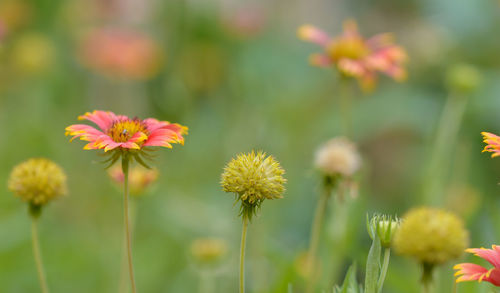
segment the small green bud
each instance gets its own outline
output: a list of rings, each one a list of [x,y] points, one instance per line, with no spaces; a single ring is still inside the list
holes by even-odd
[[[473,92],[480,86],[481,82],[481,75],[479,71],[473,66],[466,64],[456,64],[449,68],[446,77],[446,83],[449,90],[455,92],[464,94],[468,94]]]
[[[383,247],[387,248],[391,247],[391,243],[394,236],[400,224],[400,220],[399,218],[385,215],[381,215],[375,214],[371,219],[367,220],[367,226],[368,232],[372,240],[373,240],[376,232],[380,240]]]

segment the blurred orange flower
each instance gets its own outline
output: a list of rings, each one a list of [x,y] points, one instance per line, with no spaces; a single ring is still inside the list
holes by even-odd
[[[363,38],[358,31],[356,22],[352,20],[344,21],[344,29],[342,34],[338,37],[332,38],[323,31],[311,25],[304,25],[299,28],[298,35],[300,39],[320,45],[324,49],[324,53],[311,54],[310,59],[311,64],[322,67],[335,65],[342,74],[358,79],[363,90],[370,90],[374,88],[376,81],[376,71],[382,72],[398,81],[402,81],[406,79],[407,73],[403,66],[407,59],[406,51],[401,47],[394,44],[393,36],[387,33],[376,35],[368,39]]]
[[[457,283],[467,281],[484,281],[489,282],[497,287],[500,286],[500,246],[493,245],[491,249],[479,248],[475,248],[467,249],[466,252],[472,253],[486,260],[495,267],[489,270],[479,265],[471,263],[463,263],[455,265],[453,269],[458,270],[455,274],[455,276],[459,276],[456,281]]]
[[[487,144],[484,148],[482,152],[490,152],[494,153],[490,157],[495,157],[500,156],[500,137],[494,134],[487,132],[482,132],[483,138],[483,142]]]
[[[103,28],[93,30],[84,36],[80,49],[79,56],[83,64],[89,68],[107,76],[117,77],[141,80],[149,79],[157,74],[162,66],[163,55],[157,43],[150,37],[145,34],[136,31],[113,28]]]

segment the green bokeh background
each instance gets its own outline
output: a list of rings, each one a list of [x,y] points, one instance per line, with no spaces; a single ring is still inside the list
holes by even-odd
[[[410,55],[408,82],[396,83],[384,76],[373,93],[353,92],[351,139],[358,144],[363,157],[359,198],[350,203],[344,228],[335,221],[338,210],[330,206],[320,249],[321,263],[326,267],[334,261],[339,271],[320,282],[325,291],[339,281],[353,260],[363,269],[370,243],[365,227],[366,213],[378,212],[402,215],[411,207],[423,205],[422,190],[440,116],[449,93],[444,82],[447,67],[461,62],[475,65],[484,77],[480,88],[470,96],[456,142],[446,146],[449,161],[440,180],[445,190],[438,200],[440,206],[456,211],[464,219],[471,236],[471,247],[487,247],[500,241],[498,189],[500,162],[482,153],[481,131],[500,133],[500,38],[500,1],[437,0],[265,1],[246,3],[234,1],[112,1],[109,16],[92,15],[105,1],[27,1],[1,0],[0,21],[13,15],[8,5],[20,5],[21,21],[0,40],[0,177],[4,187],[0,189],[0,292],[39,292],[31,249],[30,224],[26,205],[7,190],[6,181],[13,166],[31,157],[48,157],[62,166],[68,174],[69,195],[45,208],[40,222],[41,246],[51,292],[118,292],[123,233],[121,192],[111,184],[95,151],[84,151],[82,142],[69,143],[63,128],[77,122],[77,116],[98,108],[141,118],[152,117],[189,126],[185,145],[159,151],[154,165],[160,170],[160,178],[148,195],[136,200],[134,251],[137,284],[140,292],[197,292],[199,275],[189,256],[189,244],[196,238],[210,236],[226,240],[230,250],[217,278],[217,292],[236,292],[241,222],[231,195],[223,193],[219,184],[223,165],[236,154],[256,149],[272,154],[284,166],[288,182],[284,199],[265,202],[258,218],[250,225],[247,258],[247,287],[249,292],[285,292],[290,284],[300,293],[305,282],[297,271],[297,257],[307,249],[311,221],[321,180],[311,165],[315,151],[324,141],[341,134],[338,81],[334,71],[308,66],[307,55],[319,49],[296,38],[297,27],[308,22],[337,35],[344,19],[355,17],[364,36],[392,31]],[[121,26],[147,32],[159,43],[166,57],[160,73],[147,81],[108,78],[82,67],[76,56],[78,35],[86,28],[106,25]],[[393,254],[384,292],[419,292],[420,268],[411,260]],[[46,65],[34,71],[23,67],[15,58],[19,39],[34,33],[45,37],[53,52]],[[463,259],[448,263],[436,272],[437,292],[453,292],[452,264],[468,259],[485,265],[480,259],[464,255]],[[259,17],[248,32],[227,21],[243,11],[257,11]],[[457,292],[491,292],[493,287],[487,283],[458,284]],[[126,5],[145,7],[143,16]],[[347,230],[339,240],[339,229]],[[35,55],[43,52],[33,49]]]

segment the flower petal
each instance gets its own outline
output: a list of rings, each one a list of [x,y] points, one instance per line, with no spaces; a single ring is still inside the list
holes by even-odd
[[[297,33],[298,37],[302,40],[311,42],[319,45],[323,47],[327,47],[329,42],[330,42],[330,37],[323,31],[314,26],[310,25],[303,25],[298,29]]]
[[[100,128],[104,131],[106,131],[113,123],[117,118],[117,117],[113,112],[107,111],[102,111],[96,110],[92,112],[93,113],[88,112],[78,117],[79,120],[88,120],[94,122]]]

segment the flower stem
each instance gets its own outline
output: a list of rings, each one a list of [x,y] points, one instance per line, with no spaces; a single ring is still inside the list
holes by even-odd
[[[390,256],[390,249],[388,246],[384,251],[384,257],[380,275],[379,280],[377,285],[378,289],[378,293],[381,293],[382,291],[383,286],[387,273],[389,264]]]
[[[340,89],[339,90],[340,94],[339,101],[339,107],[341,111],[342,127],[342,133],[347,136],[351,134],[352,126],[352,86],[349,78],[343,75],[340,78],[339,85]]]
[[[47,293],[49,292],[43,267],[39,244],[38,235],[37,222],[37,218],[32,217],[32,240],[33,252],[36,264],[37,269],[38,277],[40,284],[42,293]]]
[[[200,293],[211,293],[215,292],[215,281],[214,276],[211,271],[204,270],[200,272]]]
[[[123,247],[123,251],[122,255],[121,266],[119,286],[119,293],[128,293],[128,257],[126,240],[124,237]],[[129,221],[130,233],[133,234],[134,232],[136,213],[136,202],[130,200],[129,205]]]
[[[132,293],[136,293],[136,287],[134,275],[132,256],[131,239],[129,223],[129,209],[128,205],[129,191],[129,159],[127,155],[122,156],[122,169],[124,176],[124,220],[126,236],[127,251],[129,271],[130,281],[131,281]]]
[[[423,270],[421,282],[422,282],[422,293],[431,293],[432,291],[432,282],[433,276],[432,278],[433,270],[433,265],[425,263],[423,263],[422,266],[423,266]]]
[[[451,154],[456,143],[458,134],[468,100],[467,97],[451,93],[448,97],[439,121],[438,128],[436,132],[436,136],[429,163],[424,184],[423,196],[425,204],[439,204],[442,198],[443,190],[446,184],[445,176],[451,161]]]
[[[323,219],[324,219],[327,203],[330,196],[331,190],[331,186],[325,183],[324,191],[321,195],[317,205],[311,230],[309,249],[307,262],[308,276],[308,280],[306,292],[310,293],[314,291],[316,277],[315,275],[316,261],[316,256],[319,242]]]
[[[243,218],[242,234],[241,240],[240,253],[240,265],[239,286],[239,291],[240,293],[244,293],[245,291],[244,272],[245,252],[246,240],[248,221],[248,217],[244,215],[242,218]]]

